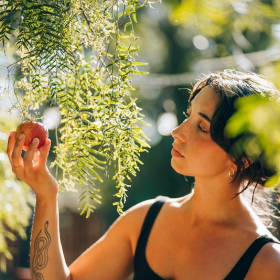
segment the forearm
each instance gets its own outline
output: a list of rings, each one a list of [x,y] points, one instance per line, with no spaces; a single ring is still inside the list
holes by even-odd
[[[40,279],[41,280],[70,280],[71,278],[69,270],[65,262],[64,256],[61,245],[59,233],[59,227],[58,208],[57,197],[54,197],[47,200],[45,199],[37,199],[36,203],[32,234],[30,256],[30,262],[32,278],[34,280]]]

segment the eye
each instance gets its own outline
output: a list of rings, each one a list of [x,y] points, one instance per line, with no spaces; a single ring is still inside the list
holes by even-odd
[[[209,132],[203,129],[202,128],[199,124],[198,126],[199,130],[203,133],[207,133],[205,134],[209,133]]]
[[[208,131],[203,129],[200,124],[198,124],[198,128],[201,132],[207,134],[211,132]],[[190,116],[190,113],[189,115],[188,111],[184,112],[183,113],[183,114],[186,118],[185,122]]]

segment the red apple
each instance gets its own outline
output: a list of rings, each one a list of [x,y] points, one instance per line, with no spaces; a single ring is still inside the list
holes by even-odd
[[[25,135],[25,140],[23,148],[23,150],[27,150],[27,149],[31,143],[31,142],[34,138],[38,138],[39,139],[39,143],[37,147],[37,150],[41,150],[39,149],[44,145],[46,140],[48,137],[48,131],[46,127],[41,123],[29,121],[24,121],[18,125],[17,129],[16,130],[17,136],[17,139],[21,132]]]

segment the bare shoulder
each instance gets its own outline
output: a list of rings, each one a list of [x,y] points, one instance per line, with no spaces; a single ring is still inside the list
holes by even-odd
[[[156,200],[157,199],[150,199],[148,200],[147,200],[137,204],[126,211],[125,214],[123,218],[128,221],[130,222],[134,221],[142,226],[142,225],[147,214],[151,206]],[[165,207],[163,208],[172,208],[173,204],[176,204],[178,199],[166,198],[164,205]]]
[[[133,270],[133,259],[135,247],[135,239],[137,244],[137,242],[141,229],[141,227],[149,208],[155,200],[148,200],[136,205],[127,211],[125,215],[119,217],[102,237],[89,248],[69,267],[71,274],[73,280],[106,279],[127,279]],[[103,262],[105,258],[107,262]]]
[[[117,228],[125,228],[128,234],[136,234],[138,238],[140,233],[143,223],[148,212],[153,203],[157,200],[155,199],[150,199],[139,203],[134,206],[130,208],[121,216],[114,222],[109,230]],[[169,207],[172,203],[173,199],[167,198],[165,204],[165,208],[169,208]]]
[[[156,200],[157,199],[151,199],[142,202],[134,206],[128,210],[126,211],[125,216],[120,219],[123,219],[124,227],[128,229],[130,242],[133,255],[134,255],[136,250],[137,244],[141,231],[144,221],[149,210],[152,205]],[[169,208],[168,205],[170,205],[170,199],[167,199],[164,204],[164,208]]]
[[[108,232],[117,230],[124,231],[125,231],[129,238],[140,233],[142,225],[149,209],[153,203],[154,203],[155,199],[150,199],[137,204],[129,209],[113,223]]]
[[[125,216],[143,215],[147,214],[148,211],[150,207],[155,201],[155,199],[148,199],[150,200],[146,200],[135,205],[129,209],[125,212]]]
[[[149,210],[152,205],[157,199],[150,199],[137,204],[126,211],[125,215],[121,216],[114,222],[105,235],[106,236],[112,236],[116,237],[117,236],[125,238],[129,241],[131,248],[133,256],[137,246],[137,244],[141,231],[144,221]],[[178,203],[177,199],[166,198],[163,209],[165,210],[161,210],[160,216],[167,217],[173,216],[169,213],[171,213],[173,208],[176,208]]]
[[[279,279],[280,271],[280,244],[271,242],[265,245],[260,251],[255,258],[252,264],[251,268],[248,273],[248,280],[253,279],[255,280],[260,279],[266,279],[275,280]]]
[[[124,222],[125,223],[133,223],[134,225],[138,223],[140,224],[144,221],[145,217],[146,216],[148,211],[151,206],[155,201],[155,199],[151,199],[144,201],[137,204],[125,211],[124,215],[120,217],[115,221],[118,222],[119,220]]]
[[[142,226],[142,225],[149,210],[152,205],[156,200],[157,199],[151,199],[147,200],[137,204],[126,211],[124,218],[129,222],[135,222],[140,225]],[[180,204],[180,199],[168,198],[166,198],[164,204],[164,209],[168,209],[171,210],[179,206]]]

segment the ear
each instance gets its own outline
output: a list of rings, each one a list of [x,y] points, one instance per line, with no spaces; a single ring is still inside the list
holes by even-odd
[[[228,169],[231,169],[235,171],[233,172],[237,172],[237,167],[234,161],[234,159],[235,158],[231,157],[232,156],[228,154]]]
[[[248,159],[245,157],[243,157],[242,160],[244,167],[244,169],[247,169],[252,163],[253,165],[253,160]]]

